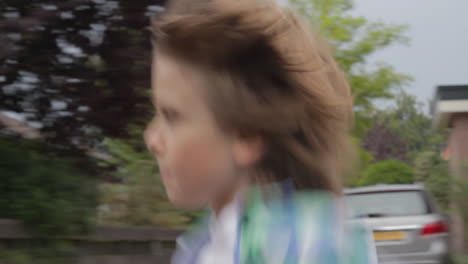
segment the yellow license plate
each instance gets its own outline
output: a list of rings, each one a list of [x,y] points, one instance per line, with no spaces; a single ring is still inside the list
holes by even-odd
[[[380,232],[375,232],[373,233],[375,242],[376,241],[385,241],[394,240],[392,241],[398,240],[402,240],[406,238],[406,233],[402,231],[378,231]]]

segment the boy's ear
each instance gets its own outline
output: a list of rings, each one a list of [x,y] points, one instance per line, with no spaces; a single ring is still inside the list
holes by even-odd
[[[240,137],[235,140],[232,146],[233,157],[237,165],[241,167],[248,167],[253,165],[260,160],[264,152],[264,142],[260,136],[249,136],[247,137]]]

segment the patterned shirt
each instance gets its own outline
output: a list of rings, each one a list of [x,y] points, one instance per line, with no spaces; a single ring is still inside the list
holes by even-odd
[[[370,234],[363,226],[349,224],[345,217],[344,207],[341,199],[330,193],[322,191],[295,191],[284,187],[284,184],[273,184],[265,188],[254,187],[250,190],[235,222],[237,223],[236,236],[227,234],[228,239],[235,237],[234,248],[220,249],[219,259],[217,263],[252,264],[300,264],[304,263],[331,264],[365,264],[376,263],[375,250]],[[173,264],[205,264],[198,261],[203,259],[207,247],[213,249],[211,242],[217,240],[210,231],[210,215],[203,218],[196,227],[184,234],[178,241],[178,246],[173,258]]]

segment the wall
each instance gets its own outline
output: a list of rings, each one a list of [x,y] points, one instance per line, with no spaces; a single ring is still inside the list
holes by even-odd
[[[468,172],[467,168],[468,164],[468,113],[460,113],[453,115],[451,119],[452,129],[450,133],[449,143],[450,153],[450,168],[456,178],[468,181]],[[467,228],[465,221],[460,213],[455,213],[452,218],[453,224],[452,229],[454,249],[459,252],[468,252],[468,241],[466,241],[466,233],[468,230],[464,230]],[[454,212],[462,212],[462,210],[466,210],[466,208],[459,208],[459,205],[455,205]]]
[[[118,227],[103,226],[97,227],[93,235],[69,237],[63,238],[73,243],[77,247],[78,257],[61,262],[65,264],[161,264],[170,263],[170,257],[175,245],[175,239],[181,232],[177,230],[162,229],[147,227]],[[26,248],[29,242],[33,241],[33,237],[27,232],[19,222],[12,220],[4,219],[0,219],[0,245],[8,249],[19,249]],[[0,260],[0,264],[6,264],[7,262]]]

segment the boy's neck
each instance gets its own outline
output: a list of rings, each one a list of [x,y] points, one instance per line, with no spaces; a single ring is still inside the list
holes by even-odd
[[[216,201],[212,204],[212,209],[215,214],[216,217],[218,217],[224,208],[234,200],[235,196],[235,194],[231,194],[223,196],[221,199],[220,199]]]
[[[236,199],[237,195],[238,196],[242,197],[242,194],[245,189],[247,189],[248,185],[247,183],[240,183],[230,190],[222,193],[212,204],[211,207],[216,217],[218,217],[224,208]]]

